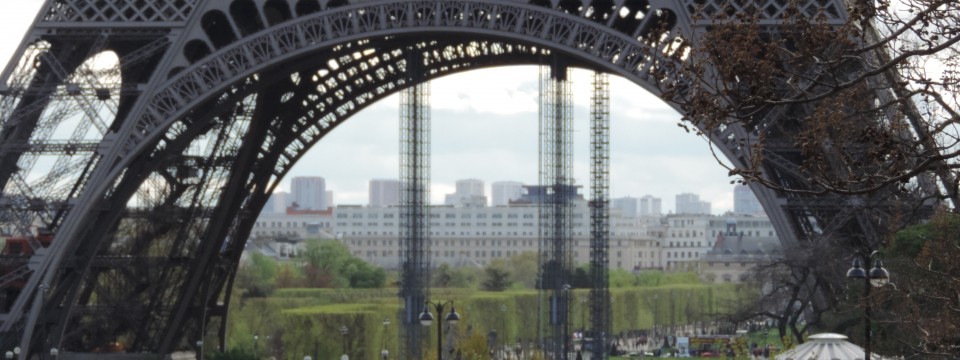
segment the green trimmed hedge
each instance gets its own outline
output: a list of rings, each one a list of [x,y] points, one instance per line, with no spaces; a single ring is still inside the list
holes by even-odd
[[[363,359],[373,358],[384,345],[393,353],[399,348],[398,321],[401,304],[395,288],[382,289],[283,289],[266,298],[233,299],[228,327],[228,348],[254,349],[265,354],[296,358],[306,355],[339,353],[344,346],[350,349],[351,358]],[[686,324],[709,320],[733,310],[739,288],[729,285],[678,284],[666,286],[615,288],[611,290],[613,329],[615,333],[632,329],[648,329],[655,325]],[[433,289],[429,297],[439,300],[453,300],[462,318],[458,331],[479,331],[482,335],[496,329],[499,340],[536,339],[538,293],[533,290],[513,290],[502,292],[490,292],[468,289]],[[584,325],[583,320],[589,321],[589,289],[572,290],[570,316],[571,328],[577,329]],[[347,338],[340,335],[339,328],[344,325],[350,329]],[[392,323],[385,327],[381,324],[386,317]],[[254,343],[253,334],[259,334],[259,339]],[[506,305],[506,312],[501,310],[501,305]]]

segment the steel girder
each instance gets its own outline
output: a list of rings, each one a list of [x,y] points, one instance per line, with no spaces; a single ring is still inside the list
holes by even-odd
[[[574,202],[577,192],[573,177],[573,99],[571,70],[563,57],[553,55],[550,59],[550,65],[540,67],[540,92],[539,147],[540,161],[539,182],[541,189],[538,201],[539,213],[539,255],[538,292],[540,297],[542,334],[537,334],[548,358],[567,360],[572,350],[570,338],[570,321],[571,277],[573,266],[573,255],[571,251]]]
[[[217,300],[227,296],[247,234],[267,197],[291,166],[329,131],[372,102],[421,81],[410,78],[402,61],[411,46],[423,61],[423,80],[486,66],[538,63],[543,56],[559,54],[572,64],[617,74],[656,94],[653,74],[674,60],[674,38],[694,47],[709,15],[729,4],[719,0],[510,1],[506,0],[424,1],[402,0],[336,2],[305,0],[176,0],[136,1],[49,0],[15,56],[26,60],[7,66],[0,79],[0,177],[3,181],[0,222],[24,236],[32,225],[44,227],[56,234],[49,247],[35,246],[30,268],[17,267],[23,286],[0,288],[7,294],[0,317],[0,346],[21,345],[26,356],[54,343],[68,351],[87,351],[103,340],[80,337],[82,330],[99,329],[108,337],[123,334],[131,338],[130,350],[163,353],[186,347],[199,337],[204,314],[219,318],[222,341],[225,309]],[[809,239],[848,204],[828,196],[797,196],[754,187],[785,244],[796,244]],[[72,121],[74,113],[102,133],[70,137],[68,144],[81,150],[70,154],[46,182],[31,182],[25,154],[50,152],[54,124]],[[734,166],[740,167],[756,130],[733,126],[708,135]],[[91,56],[102,51],[117,53],[120,84],[103,86],[112,75],[92,79],[71,75]],[[805,180],[790,170],[803,159],[786,149],[765,163],[765,176],[778,182],[802,185]],[[735,3],[733,11],[760,11],[763,21],[775,27],[784,8],[777,0]],[[800,6],[804,12],[825,14],[828,22],[840,23],[846,17],[844,2],[811,0]],[[799,124],[782,113],[771,116],[767,138],[789,143]],[[884,214],[850,216],[841,226],[850,234],[862,233]],[[51,99],[81,97],[65,112],[51,105]],[[817,201],[833,203],[833,210],[815,211]],[[118,258],[153,260],[103,262],[95,259]],[[686,81],[678,74],[668,74],[666,81]],[[105,98],[111,102],[106,111],[96,105]],[[123,286],[104,286],[106,280],[123,282]],[[86,144],[92,139],[99,144],[95,149]]]
[[[590,290],[590,303],[591,325],[595,347],[599,345],[601,349],[605,349],[612,338],[612,313],[609,286],[609,245],[610,231],[609,220],[610,198],[609,194],[610,140],[610,98],[609,75],[601,73],[594,73],[593,82],[593,92],[591,99],[591,199],[589,208],[591,213],[590,248],[590,279],[592,286]],[[593,351],[592,360],[607,359],[608,351]]]

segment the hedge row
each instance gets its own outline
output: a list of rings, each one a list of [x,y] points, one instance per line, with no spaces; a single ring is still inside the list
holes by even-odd
[[[338,353],[348,347],[352,359],[374,358],[384,347],[393,352],[399,347],[398,325],[401,303],[394,289],[283,289],[266,298],[234,299],[228,325],[228,348],[236,347],[256,350],[264,354],[296,358],[306,355]],[[611,288],[613,332],[652,328],[655,322],[660,326],[691,324],[712,319],[732,311],[737,301],[738,288],[733,286],[711,286],[695,284],[682,284],[656,287]],[[433,289],[431,297],[441,301],[452,300],[462,319],[457,332],[466,333],[478,331],[483,335],[495,330],[498,341],[533,340],[537,336],[538,293],[529,289],[501,292],[487,292],[469,289]],[[577,329],[590,321],[589,290],[575,289],[570,294],[571,309],[570,328]],[[341,325],[350,329],[346,337],[340,334]],[[426,331],[435,335],[436,324]],[[390,325],[383,326],[384,319],[389,319]],[[424,336],[429,342],[435,336]],[[253,333],[258,335],[256,342]]]

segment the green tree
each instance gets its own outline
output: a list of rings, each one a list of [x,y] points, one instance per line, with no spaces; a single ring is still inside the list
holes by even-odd
[[[453,270],[451,266],[447,263],[443,263],[433,270],[432,279],[432,287],[444,288],[449,287],[453,279]]]
[[[537,279],[537,273],[539,262],[537,252],[523,252],[513,256],[508,259],[508,267],[510,274],[510,281],[525,288],[531,289],[535,288]]]
[[[261,297],[269,295],[275,289],[275,277],[277,270],[277,264],[275,260],[258,252],[251,252],[246,262],[242,263],[238,271],[236,281],[236,287],[246,290],[243,295],[253,297]]]
[[[339,273],[347,261],[351,256],[347,247],[336,241],[323,241],[312,239],[306,241],[306,248],[301,258],[304,263],[304,274],[307,286],[323,288],[345,287],[349,286],[349,281],[345,278],[341,277]]]
[[[481,285],[481,289],[488,291],[503,291],[510,286],[510,282],[509,278],[510,274],[506,268],[506,263],[500,259],[496,259],[489,264],[484,270],[485,278]]]
[[[347,282],[351,288],[378,288],[383,287],[387,276],[382,268],[375,267],[364,261],[355,257],[351,257],[342,264],[342,268],[339,272],[341,276],[345,277]]]
[[[632,286],[638,282],[636,275],[626,270],[618,268],[610,269],[608,277],[609,285],[610,288],[621,288],[625,287]]]
[[[279,265],[279,269],[277,272],[275,279],[276,286],[279,288],[293,288],[302,286],[303,282],[302,274],[300,273],[300,269],[293,264],[289,263],[284,263]]]
[[[874,323],[880,338],[894,340],[876,342],[878,350],[899,353],[915,353],[929,359],[952,358],[960,352],[960,279],[960,227],[960,215],[942,210],[928,223],[907,228],[898,233],[886,254],[884,264],[891,273],[893,284],[871,291],[871,299],[877,319]]]

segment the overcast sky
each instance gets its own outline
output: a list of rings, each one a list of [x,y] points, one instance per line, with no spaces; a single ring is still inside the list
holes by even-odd
[[[513,180],[535,185],[537,181],[537,85],[538,71],[536,67],[506,67],[470,72],[438,79],[432,83],[432,200],[441,204],[444,194],[452,192],[456,179],[475,178],[485,181],[489,192],[489,184],[495,181]],[[732,186],[726,172],[711,155],[707,143],[695,135],[686,133],[676,125],[681,117],[659,99],[622,78],[611,77],[611,190],[614,197],[654,195],[663,199],[663,212],[674,211],[675,194],[694,193],[712,204],[712,213],[719,214],[732,209]],[[372,178],[398,178],[398,98],[392,95],[355,116],[318,143],[292,170],[291,176],[324,176],[337,204],[365,204],[367,200],[367,183]],[[575,105],[575,158],[574,171],[577,183],[585,185],[589,184],[589,106],[590,72],[578,71],[574,73]],[[0,0],[0,22],[4,35],[0,39],[0,61],[6,64],[35,17],[42,0]],[[289,189],[288,180],[280,187]]]

